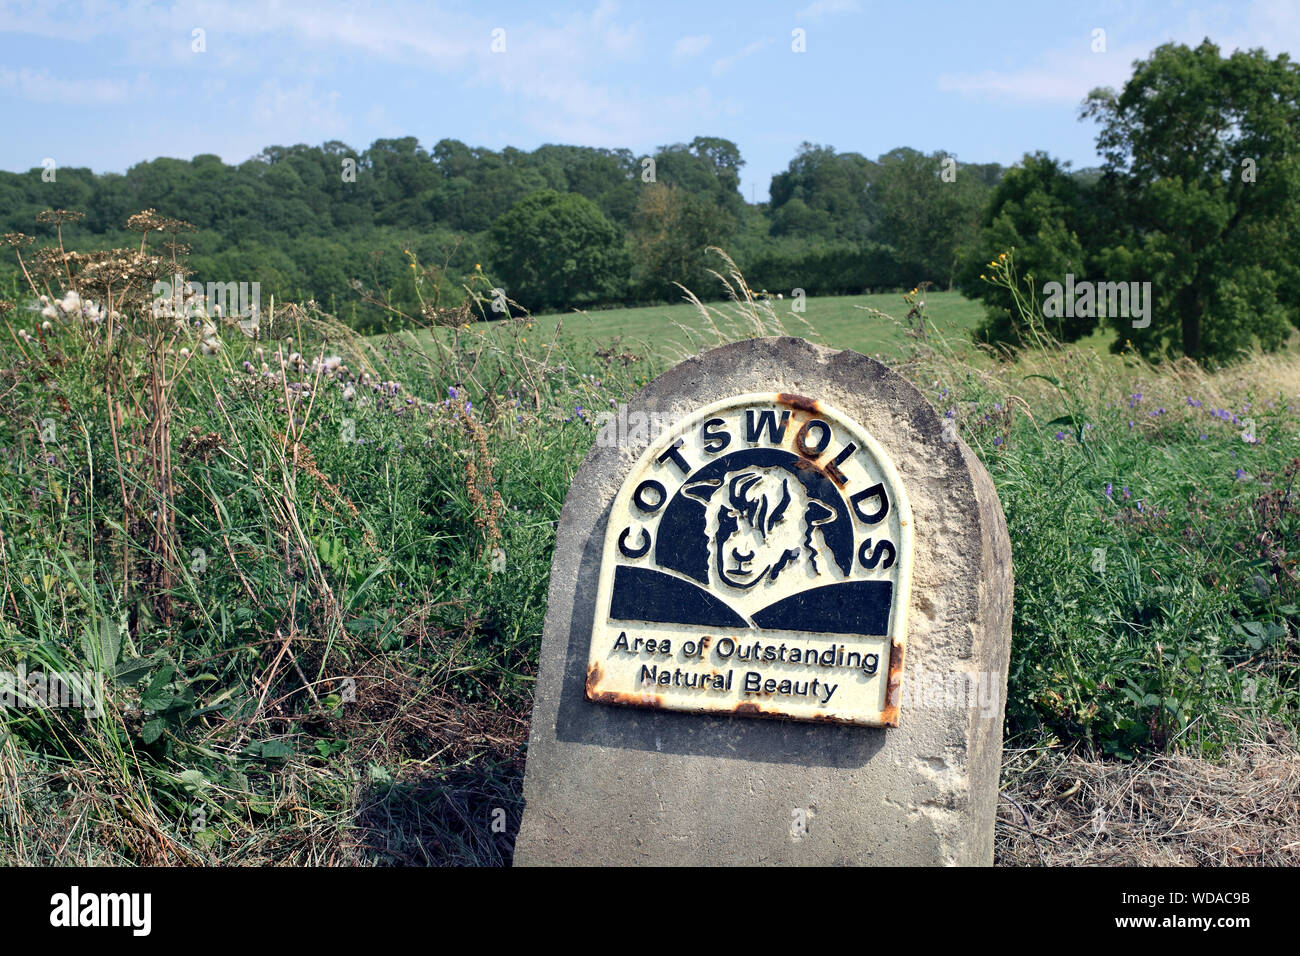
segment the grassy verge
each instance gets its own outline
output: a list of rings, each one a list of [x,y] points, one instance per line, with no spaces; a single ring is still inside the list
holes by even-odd
[[[20,303],[0,317],[0,436],[7,463],[0,486],[0,673],[54,675],[98,694],[95,707],[50,705],[62,687],[27,679],[0,717],[0,861],[31,863],[501,863],[509,860],[555,525],[571,477],[594,440],[598,412],[611,408],[672,361],[676,350],[803,328],[775,302],[749,297],[734,276],[735,301],[676,315],[684,339],[618,324],[618,341],[569,319],[528,319],[364,340],[313,309],[272,308],[255,331],[203,314],[157,317],[138,299],[97,290],[93,264],[76,263],[77,300],[51,285],[48,329]],[[1017,583],[1008,729],[1013,743],[1129,759],[1151,754],[1217,755],[1264,726],[1294,731],[1297,709],[1300,363],[1291,353],[1209,376],[1190,366],[1161,369],[1085,350],[1041,350],[1012,362],[948,347],[926,311],[952,309],[943,327],[960,328],[967,306],[936,296],[874,303],[899,323],[842,303],[815,321],[825,342],[892,352],[896,367],[920,386],[989,465],[1011,526]],[[872,349],[867,325],[897,330]],[[144,279],[150,262],[122,259]]]

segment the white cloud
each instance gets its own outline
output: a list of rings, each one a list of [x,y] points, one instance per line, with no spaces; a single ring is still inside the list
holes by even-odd
[[[714,76],[719,75],[731,69],[738,62],[758,52],[771,43],[771,38],[753,41],[737,53],[720,58],[714,62],[712,69]]]
[[[283,87],[278,78],[272,77],[262,83],[251,102],[250,117],[253,124],[273,133],[277,141],[287,142],[304,139],[314,142],[320,142],[341,136],[347,129],[346,121],[339,111],[340,93],[336,90],[318,94],[307,81],[290,87]]]
[[[1272,58],[1285,51],[1295,58],[1300,49],[1300,8],[1291,0],[1256,0],[1248,8],[1227,14],[1220,8],[1210,12],[1189,11],[1181,23],[1170,29],[1129,21],[1105,26],[1108,45],[1106,52],[1092,53],[1092,29],[1083,30],[1069,43],[1044,51],[1028,65],[1001,70],[992,69],[968,73],[941,73],[936,80],[939,90],[1002,100],[1051,104],[1079,104],[1093,88],[1107,86],[1119,89],[1133,74],[1133,62],[1148,57],[1155,47],[1168,41],[1197,47],[1208,35],[1225,57],[1237,49],[1264,48]]]
[[[1131,61],[1147,52],[1143,49],[1130,51],[1131,55],[1124,55],[1116,51],[1093,54],[1085,47],[1083,53],[1061,51],[1041,57],[1036,65],[1005,71],[988,70],[967,74],[940,74],[936,80],[938,90],[1026,102],[1079,104],[1092,89],[1102,86],[1120,87],[1131,74]]]
[[[694,57],[703,52],[711,43],[711,35],[691,35],[681,37],[674,46],[673,55],[678,58]]]
[[[815,0],[808,6],[796,12],[796,18],[800,19],[817,20],[826,15],[860,12],[860,8],[857,0]]]
[[[195,148],[239,160],[267,143],[356,138],[361,127],[414,131],[413,121],[446,136],[425,114],[414,118],[404,106],[412,88],[476,103],[480,126],[451,132],[493,140],[539,138],[590,145],[624,144],[644,148],[680,138],[683,127],[704,129],[741,108],[734,99],[716,97],[704,86],[687,91],[656,82],[657,61],[634,6],[624,9],[611,0],[583,0],[583,6],[565,11],[484,12],[476,6],[442,6],[435,0],[401,0],[360,7],[349,0],[77,0],[59,6],[42,0],[0,0],[0,30],[59,42],[97,62],[126,63],[159,90],[148,102],[209,109],[242,119],[222,132],[218,147],[205,130]],[[180,147],[151,145],[169,137],[137,95],[136,85],[111,79],[54,81],[14,66],[0,75],[0,97],[10,95],[5,87],[66,102],[120,102],[137,142],[131,152],[172,154]],[[391,104],[355,98],[352,82],[358,71],[387,69],[397,65],[402,79]],[[714,47],[709,35],[682,36],[674,51],[696,56]],[[492,29],[506,29],[506,53],[491,52]],[[206,53],[191,52],[191,30],[205,29]],[[753,44],[714,68],[722,71],[763,44]]]
[[[52,76],[47,68],[36,71],[26,68],[16,70],[0,67],[0,90],[12,90],[19,98],[33,102],[90,105],[100,105],[125,101],[130,94],[130,84],[123,80],[99,78],[85,79],[69,79]]]

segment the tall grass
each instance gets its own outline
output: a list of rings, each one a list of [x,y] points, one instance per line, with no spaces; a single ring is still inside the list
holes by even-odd
[[[431,329],[365,340],[315,307],[272,303],[259,316],[155,315],[147,296],[95,294],[94,261],[59,252],[0,305],[0,442],[7,460],[0,492],[0,672],[91,673],[104,685],[100,710],[54,706],[29,694],[0,713],[0,861],[31,863],[502,863],[510,859],[555,525],[570,479],[594,440],[596,419],[677,358],[576,339],[519,313],[494,324],[486,290],[466,289],[469,308],[424,310]],[[990,467],[1011,526],[1017,581],[1009,730],[1087,742],[1108,753],[1229,747],[1241,720],[1296,720],[1296,437],[1300,364],[1280,357],[1211,377],[1188,365],[1162,369],[1044,344],[1033,354],[969,364],[944,346],[911,296],[916,348],[896,366],[921,386]],[[698,307],[693,349],[760,334],[801,333],[800,314],[753,291],[727,259],[717,273],[729,303]],[[117,250],[142,283],[151,270],[184,268],[173,225],[170,250]]]

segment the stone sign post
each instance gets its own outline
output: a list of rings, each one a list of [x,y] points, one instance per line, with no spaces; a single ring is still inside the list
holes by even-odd
[[[990,865],[992,858],[1012,601],[1011,547],[996,492],[981,463],[911,384],[872,359],[790,338],[766,338],[721,347],[675,366],[605,421],[565,500],[554,557],[524,786],[525,810],[514,857],[517,864],[783,864]]]

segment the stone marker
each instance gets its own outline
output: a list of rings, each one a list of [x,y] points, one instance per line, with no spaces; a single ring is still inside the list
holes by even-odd
[[[986,865],[992,862],[1012,600],[1010,544],[996,493],[982,464],[911,384],[872,359],[790,338],[766,338],[721,347],[675,366],[606,420],[565,501],[556,544],[524,785],[525,810],[514,856],[517,864],[779,864]]]

